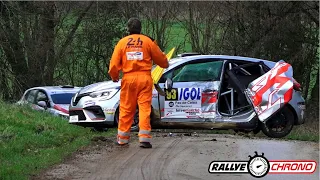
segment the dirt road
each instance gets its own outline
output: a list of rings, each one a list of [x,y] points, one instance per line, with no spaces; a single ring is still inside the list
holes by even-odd
[[[214,160],[248,160],[248,155],[254,155],[254,151],[263,152],[269,160],[292,159],[311,159],[319,162],[319,143],[314,143],[291,141],[280,141],[261,139],[252,139],[229,135],[213,135],[203,134],[188,136],[191,134],[175,134],[163,137],[168,134],[156,134],[153,139],[153,149],[142,149],[138,147],[137,139],[133,138],[130,146],[126,148],[120,147],[116,147],[110,143],[114,140],[101,138],[102,141],[96,142],[96,146],[79,153],[62,164],[58,165],[47,171],[41,174],[41,179],[73,179],[96,180],[114,179],[129,180],[183,180],[189,179],[192,180],[204,180],[213,179],[217,180],[221,179],[236,180],[257,179],[248,174],[209,174],[208,169],[209,163]],[[319,170],[318,166],[316,172],[311,175],[268,175],[261,179],[280,180],[284,179],[297,180],[319,180]]]

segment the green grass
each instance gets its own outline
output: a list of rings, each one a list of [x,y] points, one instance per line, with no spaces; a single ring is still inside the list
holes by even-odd
[[[280,140],[295,140],[304,141],[319,142],[319,132],[315,127],[311,127],[311,126],[307,124],[302,124],[304,125],[294,126],[294,127],[290,133],[285,137],[283,138],[278,139]],[[270,139],[261,132],[254,136]]]
[[[319,126],[318,122],[314,121],[315,122],[311,122],[297,126],[295,126],[289,135],[284,138],[290,140],[295,140],[308,141],[319,142]]]
[[[172,21],[173,22],[169,22],[169,24],[166,30],[166,34],[167,44],[164,50],[166,53],[170,51],[171,49],[175,47],[176,49],[176,53],[174,54],[179,54],[185,52],[192,52],[192,49],[189,37],[189,35],[186,29],[182,24],[178,22]],[[149,33],[153,32],[150,30],[152,29],[147,30],[147,27],[152,27],[150,23],[151,22],[145,21],[147,20],[142,20],[143,32],[141,33],[146,33],[151,36],[153,35]]]
[[[170,51],[173,47],[180,48],[178,49],[177,50],[177,54],[185,52],[192,52],[192,49],[188,34],[186,30],[181,24],[177,23],[172,23],[171,28],[168,35],[168,44],[166,48],[166,52]]]
[[[88,128],[84,128],[68,124],[66,120],[51,115],[46,113],[34,111],[27,107],[19,107],[0,102],[0,168],[0,179],[15,179],[13,180],[27,179],[32,175],[39,173],[43,169],[47,168],[52,165],[60,162],[67,156],[79,149],[90,144],[92,138],[96,136],[109,136],[115,134],[115,130],[110,129],[109,131],[102,133],[93,132]]]

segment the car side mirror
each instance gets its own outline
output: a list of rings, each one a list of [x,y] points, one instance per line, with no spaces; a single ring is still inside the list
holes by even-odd
[[[36,104],[39,106],[45,109],[47,108],[47,105],[45,101],[40,101]]]
[[[173,83],[171,79],[169,78],[168,77],[165,83],[165,89],[168,89],[170,91],[172,89],[173,85]]]

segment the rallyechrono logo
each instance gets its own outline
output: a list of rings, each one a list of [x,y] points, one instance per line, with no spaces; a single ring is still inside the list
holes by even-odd
[[[263,152],[260,156],[255,150],[255,155],[253,156],[248,155],[249,159],[250,160],[244,161],[215,161],[211,162],[208,169],[209,173],[222,173],[226,174],[231,173],[248,173],[254,177],[259,178],[263,177],[269,173],[270,168],[270,164],[267,158],[264,157],[264,153]]]
[[[264,157],[264,153],[263,153],[260,155],[258,155],[257,151],[254,151],[255,155],[253,157],[249,155],[248,157],[250,158],[250,159],[247,165],[248,171],[251,175],[257,178],[259,178],[263,177],[268,174],[268,173],[270,169],[270,164],[268,160]]]
[[[208,172],[212,174],[218,174],[241,173],[248,173],[252,176],[258,178],[264,177],[268,174],[311,174],[315,172],[317,167],[317,162],[313,160],[269,160],[265,157],[263,152],[260,156],[255,150],[255,156],[249,156],[249,161],[212,161],[209,165]]]

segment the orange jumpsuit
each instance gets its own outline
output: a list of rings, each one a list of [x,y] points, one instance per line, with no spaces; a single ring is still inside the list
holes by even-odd
[[[111,60],[110,59],[109,74],[114,82],[119,80],[119,72],[121,69],[123,73],[123,77],[121,81],[120,102],[120,110],[117,139],[119,144],[124,144],[129,142],[131,128],[138,103],[139,109],[139,142],[151,142],[151,129],[150,120],[152,93],[153,82],[151,74],[152,62],[153,61],[162,68],[167,68],[169,65],[165,54],[163,53],[154,40],[147,36],[140,34],[132,34],[121,39],[115,47]]]

